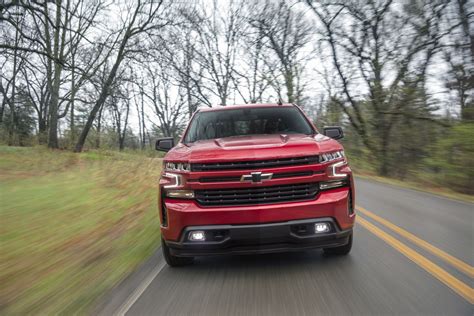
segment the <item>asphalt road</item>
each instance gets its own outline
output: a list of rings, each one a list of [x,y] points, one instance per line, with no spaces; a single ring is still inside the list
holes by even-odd
[[[473,315],[473,281],[474,249],[473,245],[474,205],[420,192],[360,179],[356,182],[358,214],[359,219],[356,225],[352,252],[347,257],[326,257],[318,250],[302,253],[198,258],[194,265],[182,268],[170,268],[165,265],[159,252],[145,265],[108,296],[98,310],[98,314],[159,315],[244,315],[385,314],[428,314]]]

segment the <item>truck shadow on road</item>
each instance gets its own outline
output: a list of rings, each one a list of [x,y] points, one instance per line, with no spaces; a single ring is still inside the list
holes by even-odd
[[[175,274],[186,275],[191,278],[194,275],[199,278],[207,273],[218,274],[227,274],[239,277],[243,275],[253,275],[262,278],[268,277],[273,278],[275,273],[282,274],[301,273],[318,270],[322,273],[328,273],[332,271],[342,270],[347,271],[353,264],[353,259],[351,255],[345,256],[336,256],[324,255],[321,249],[304,252],[295,252],[268,254],[248,255],[238,255],[198,257],[193,265],[182,267],[178,269],[166,268],[166,273]],[[224,275],[218,276],[214,274],[214,277],[227,277]]]

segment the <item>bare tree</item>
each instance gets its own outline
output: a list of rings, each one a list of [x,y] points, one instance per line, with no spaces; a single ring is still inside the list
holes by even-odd
[[[474,18],[474,13],[473,8],[468,6],[468,1],[464,0],[457,0],[450,3],[448,14],[446,14],[446,24],[448,28],[454,28],[453,32],[447,41],[443,52],[444,58],[448,65],[449,70],[446,75],[446,87],[451,91],[456,92],[456,100],[460,107],[461,119],[469,121],[474,121],[474,33],[470,27]]]
[[[258,30],[268,39],[267,44],[274,52],[279,63],[279,75],[281,75],[286,89],[287,101],[291,103],[301,101],[302,93],[301,77],[305,58],[306,60],[309,54],[303,54],[304,49],[309,43],[312,38],[312,31],[310,22],[305,17],[304,12],[294,10],[287,2],[282,0],[276,3],[272,1],[267,0],[252,18],[251,23]]]
[[[38,139],[41,145],[42,144],[47,142],[48,125],[48,109],[50,97],[50,92],[47,85],[47,77],[41,72],[42,68],[37,66],[35,63],[28,61],[22,71],[22,76],[25,81],[25,93],[28,97],[30,103],[31,103],[35,110],[38,123]]]
[[[115,79],[123,60],[137,52],[138,38],[142,35],[150,35],[168,25],[172,24],[172,17],[167,15],[168,10],[166,8],[163,0],[157,2],[151,1],[138,1],[134,3],[127,9],[129,13],[125,21],[124,26],[118,33],[115,41],[118,45],[117,51],[114,51],[115,59],[106,80],[103,85],[97,100],[91,110],[85,125],[79,137],[75,147],[75,152],[81,152],[88,134],[91,128],[98,111],[103,105],[109,95],[109,91]]]
[[[157,125],[163,136],[176,137],[183,126],[183,119],[186,115],[186,91],[181,85],[174,83],[170,71],[170,67],[162,63],[154,63],[147,66],[147,76],[149,80],[148,84],[144,86],[143,94],[157,118],[159,123]]]
[[[132,75],[134,78],[135,88],[139,91],[133,94],[134,102],[136,107],[138,122],[139,139],[140,147],[142,150],[145,148],[146,138],[146,133],[145,110],[145,93],[144,88],[145,82],[143,78],[138,78],[138,76],[133,75],[132,71]]]
[[[239,3],[232,1],[225,7],[223,8],[214,0],[210,8],[210,12],[203,7],[203,11],[200,16],[193,21],[195,29],[197,33],[198,48],[194,51],[196,59],[203,71],[201,75],[210,86],[205,86],[208,92],[218,97],[220,105],[226,105],[230,94],[235,64],[236,55],[238,51],[238,42],[242,34],[241,31],[245,24],[245,19],[242,13],[242,7]]]
[[[166,38],[157,49],[157,54],[168,64],[172,67],[170,74],[172,74],[176,82],[185,90],[189,117],[193,114],[199,105],[205,105],[210,107],[212,105],[211,94],[205,84],[202,74],[204,71],[203,67],[197,62],[196,52],[199,48],[197,42],[198,36],[194,29],[195,14],[195,10],[187,10],[182,13],[185,15],[187,22],[178,28],[174,28],[166,34]]]
[[[58,148],[58,126],[60,118],[65,117],[77,91],[87,78],[93,75],[93,70],[97,69],[96,64],[90,60],[84,68],[77,69],[75,63],[75,56],[81,44],[88,40],[88,32],[95,20],[98,13],[103,7],[101,1],[86,2],[79,0],[57,0],[38,2],[19,1],[6,6],[11,10],[21,10],[21,14],[28,18],[28,23],[19,23],[6,11],[4,23],[14,28],[20,35],[22,39],[22,45],[0,44],[1,47],[15,51],[21,51],[33,53],[36,57],[29,62],[31,67],[38,68],[40,59],[44,61],[44,70],[49,98],[41,100],[48,101],[47,105],[42,104],[40,107],[47,110],[41,114],[47,114],[48,128],[48,146],[52,148]],[[64,77],[70,75],[72,79],[65,95],[61,94],[63,86],[69,81]],[[82,73],[82,79],[76,79],[78,72]],[[66,107],[60,114],[61,104]]]
[[[268,46],[266,37],[260,25],[251,27],[249,22],[247,27],[243,28],[241,40],[239,42],[239,60],[233,72],[233,80],[234,88],[246,104],[249,103],[263,102],[265,92],[267,92],[271,86],[272,82],[271,75],[272,71],[270,59],[272,53]],[[246,1],[244,6],[246,19],[250,22],[252,21],[252,13],[259,10],[260,2],[252,2]]]
[[[320,22],[319,31],[330,54],[330,59],[340,87],[337,94],[332,96],[332,100],[337,103],[365,144],[381,162],[379,173],[385,175],[388,171],[388,151],[393,127],[400,116],[408,116],[412,119],[434,120],[426,113],[430,113],[427,102],[417,103],[413,99],[423,97],[417,91],[424,90],[427,69],[433,57],[439,50],[442,38],[449,34],[450,30],[440,32],[440,18],[446,7],[446,1],[411,3],[403,8],[401,15],[392,0],[363,2],[353,1],[344,2],[328,1],[318,4],[309,0],[306,2]],[[368,96],[368,101],[363,103],[365,92]]]
[[[13,135],[17,120],[16,115],[16,104],[15,100],[17,93],[17,78],[24,67],[27,55],[29,53],[16,50],[12,51],[5,51],[2,58],[2,69],[0,73],[0,94],[2,97],[0,112],[0,122],[2,124],[6,106],[8,105],[10,114],[10,126],[8,138],[9,145],[13,143]],[[17,28],[10,32],[6,29],[2,31],[2,36],[5,40],[5,44],[14,46],[15,47],[21,45],[23,41],[19,29]],[[18,25],[24,24],[24,19],[19,8],[15,8],[15,14],[9,19]]]
[[[109,98],[110,102],[110,110],[113,118],[114,128],[116,131],[118,140],[119,150],[123,150],[124,148],[129,118],[130,106],[130,99],[125,96],[121,96],[113,95]]]

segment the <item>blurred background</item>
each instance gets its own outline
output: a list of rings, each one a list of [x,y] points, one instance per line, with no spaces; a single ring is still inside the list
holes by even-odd
[[[5,1],[0,4],[0,162],[1,226],[0,311],[19,313],[88,311],[93,302],[152,253],[159,241],[159,225],[156,215],[156,183],[161,167],[160,155],[153,151],[154,139],[165,136],[179,137],[196,108],[228,104],[291,102],[300,105],[318,127],[341,124],[347,137],[342,141],[352,166],[359,176],[376,178],[383,181],[432,190],[472,201],[474,190],[474,12],[472,0],[448,0],[287,1],[279,0],[112,1],[102,0]]]

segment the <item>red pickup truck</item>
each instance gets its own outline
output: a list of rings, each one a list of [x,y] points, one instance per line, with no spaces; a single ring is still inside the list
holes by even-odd
[[[173,138],[157,139],[156,150],[167,151],[163,161],[163,169],[159,184],[159,212],[161,223],[162,251],[169,266],[179,266],[191,263],[195,256],[227,254],[240,254],[297,251],[323,247],[325,253],[343,255],[350,252],[353,238],[354,212],[354,187],[352,174],[342,147],[336,140],[344,137],[341,127],[325,127],[320,134],[299,107],[293,104],[253,104],[210,108],[198,110],[193,116],[181,140],[175,146]]]

